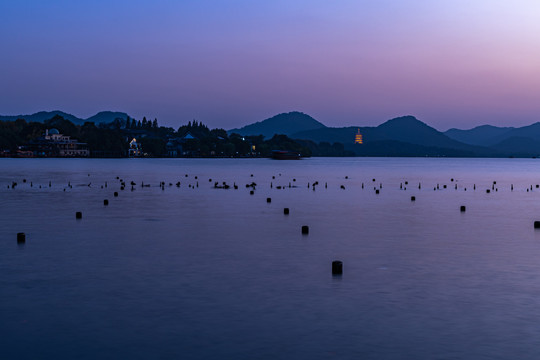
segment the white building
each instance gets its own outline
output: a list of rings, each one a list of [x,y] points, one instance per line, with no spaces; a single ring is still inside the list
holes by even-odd
[[[40,150],[44,153],[42,154],[48,156],[71,157],[88,157],[90,154],[86,143],[81,143],[67,135],[60,134],[58,130],[53,128],[49,130],[47,129],[44,135],[35,142]]]

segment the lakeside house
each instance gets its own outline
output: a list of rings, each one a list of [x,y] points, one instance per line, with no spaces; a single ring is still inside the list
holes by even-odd
[[[136,138],[134,138],[130,141],[129,145],[128,154],[129,157],[141,157],[143,154],[141,144],[137,142]]]
[[[166,144],[167,157],[195,156],[198,156],[198,151],[190,150],[185,149],[185,145],[187,141],[194,140],[198,140],[198,137],[194,136],[190,131],[187,131],[182,137],[169,138]]]
[[[79,142],[77,139],[72,139],[70,136],[61,134],[58,130],[53,128],[54,129],[47,129],[44,134],[40,137],[31,141],[29,144],[29,148],[35,156],[44,157],[88,157],[90,154],[86,143]]]
[[[183,142],[178,138],[169,138],[166,144],[166,149],[168,158],[169,157],[178,157],[182,155],[183,153]]]

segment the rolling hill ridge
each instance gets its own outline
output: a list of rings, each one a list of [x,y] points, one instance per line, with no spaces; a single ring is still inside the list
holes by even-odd
[[[267,138],[270,138],[276,134],[281,134],[289,136],[299,132],[325,128],[327,127],[310,116],[300,112],[296,112],[282,113],[265,120],[248,125],[238,129],[232,129],[227,132],[230,133],[235,133],[246,136],[253,135],[262,135]]]
[[[243,135],[263,135],[267,138],[277,134],[284,134],[294,139],[306,141],[334,143],[342,143],[346,149],[351,151],[360,156],[448,156],[471,157],[503,157],[510,156],[527,157],[540,155],[540,122],[520,128],[507,127],[503,128],[487,125],[468,130],[451,129],[443,133],[410,115],[391,119],[376,127],[329,127],[302,113],[288,113],[301,115],[312,120],[305,125],[301,123],[296,123],[297,117],[284,114],[238,129],[232,129],[228,133],[239,133]],[[363,137],[363,145],[354,144],[355,135],[359,130]],[[295,128],[301,130],[294,132]]]
[[[8,116],[0,115],[0,121],[14,121],[18,119],[23,119],[29,122],[39,122],[41,123],[56,116],[60,116],[65,119],[68,120],[77,125],[81,125],[86,122],[103,123],[110,123],[117,119],[121,119],[125,120],[128,116],[128,114],[121,112],[103,111],[86,119],[75,117],[77,116],[56,110],[54,111],[42,111],[28,115],[20,115]]]

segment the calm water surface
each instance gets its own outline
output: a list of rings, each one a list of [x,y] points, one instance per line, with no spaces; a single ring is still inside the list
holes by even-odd
[[[540,233],[532,227],[540,215],[540,159],[442,159],[314,158],[298,161],[275,161],[264,159],[0,159],[0,359],[486,359],[538,359],[540,352]],[[331,275],[331,261],[338,259],[344,261],[344,274],[338,278]],[[239,189],[213,189],[214,181],[239,184]],[[26,245],[17,245],[16,233],[26,232]],[[246,183],[257,182],[255,193],[250,196]],[[310,226],[310,235],[301,235],[302,224]],[[129,183],[122,192],[117,176]],[[83,212],[83,220],[75,220],[75,211]],[[283,207],[291,208],[289,216],[283,215]],[[19,184],[13,189],[7,187],[15,180]]]

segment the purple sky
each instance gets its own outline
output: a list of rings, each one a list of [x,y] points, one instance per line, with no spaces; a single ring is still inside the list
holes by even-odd
[[[330,1],[326,0],[272,1],[235,0],[129,1],[18,0],[0,2],[0,115],[28,114],[43,110],[61,110],[85,118],[103,110],[123,111],[137,118],[158,118],[160,124],[176,128],[194,118],[212,127],[234,128],[265,119],[278,113],[296,110],[307,113],[328,126],[377,125],[393,117],[411,114],[441,131],[453,127],[468,128],[487,123],[502,126],[520,126],[540,121],[540,2],[536,0],[424,0]]]

